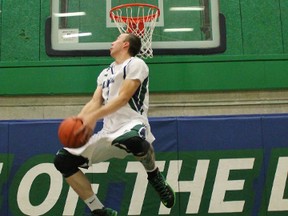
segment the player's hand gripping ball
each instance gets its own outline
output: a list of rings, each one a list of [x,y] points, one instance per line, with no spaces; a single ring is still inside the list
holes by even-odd
[[[87,139],[85,137],[84,130],[80,130],[83,125],[83,121],[79,118],[74,117],[70,117],[65,119],[61,122],[61,123],[58,129],[58,136],[60,141],[64,147],[73,148],[78,148],[82,146],[86,143]]]

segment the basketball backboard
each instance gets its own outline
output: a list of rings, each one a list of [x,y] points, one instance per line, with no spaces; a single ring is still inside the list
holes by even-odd
[[[152,38],[152,46],[154,55],[176,54],[205,54],[223,52],[225,49],[225,24],[224,17],[219,12],[219,0],[140,0],[141,3],[156,5],[160,10],[160,15],[156,22]],[[55,56],[78,56],[93,55],[97,56],[108,55],[110,46],[119,34],[119,32],[115,24],[109,16],[111,8],[119,5],[126,4],[135,3],[135,0],[108,0],[104,1],[88,0],[83,1],[79,0],[51,0],[51,17],[47,19],[46,28],[46,50],[48,55]]]

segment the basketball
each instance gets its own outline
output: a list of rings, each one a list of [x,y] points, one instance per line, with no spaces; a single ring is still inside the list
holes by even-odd
[[[64,147],[75,148],[77,148],[82,146],[85,144],[84,140],[83,133],[81,132],[78,134],[75,133],[83,126],[83,123],[81,119],[73,117],[69,117],[69,118],[64,119],[60,124],[58,131],[58,136],[61,143]]]

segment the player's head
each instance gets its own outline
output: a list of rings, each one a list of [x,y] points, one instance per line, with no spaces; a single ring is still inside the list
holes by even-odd
[[[129,33],[121,33],[117,38],[112,44],[110,50],[110,54],[114,59],[118,58],[122,55],[126,53],[129,56],[135,56],[140,52],[141,46],[141,39],[134,35]]]
[[[128,33],[126,37],[125,41],[129,42],[129,47],[128,52],[131,56],[135,56],[140,52],[141,46],[141,39],[135,35],[131,33]]]

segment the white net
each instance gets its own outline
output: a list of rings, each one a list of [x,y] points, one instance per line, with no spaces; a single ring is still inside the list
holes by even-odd
[[[117,7],[111,9],[110,16],[116,25],[120,33],[132,33],[136,35],[141,38],[142,46],[140,52],[138,56],[142,58],[153,58],[152,41],[152,37],[155,26],[156,21],[160,14],[159,10],[156,6],[145,4],[128,4],[126,5],[121,5]]]

